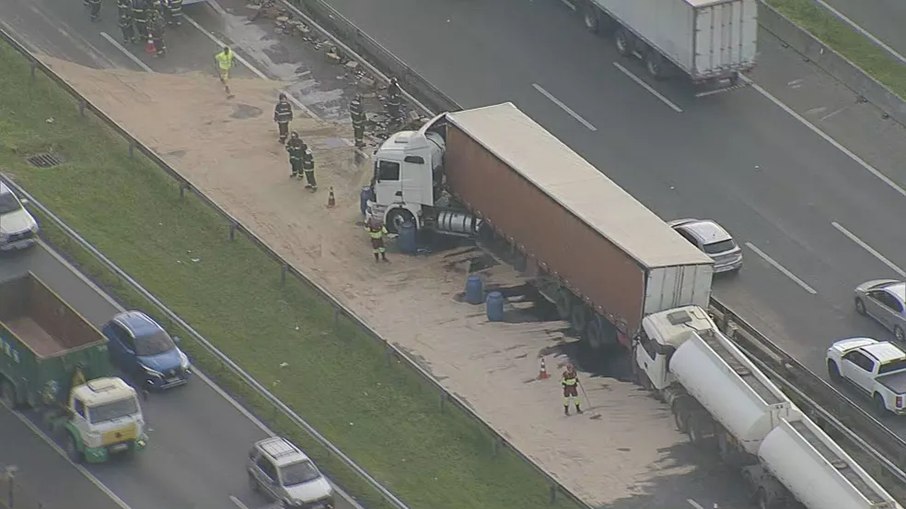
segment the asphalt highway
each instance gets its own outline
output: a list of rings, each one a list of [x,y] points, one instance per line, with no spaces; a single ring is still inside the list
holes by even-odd
[[[250,445],[269,435],[258,421],[202,378],[196,377],[189,384],[161,394],[153,393],[142,405],[150,430],[148,447],[132,460],[115,460],[108,463],[85,466],[86,472],[122,500],[131,509],[187,508],[200,509],[254,509],[268,505],[268,501],[250,489],[244,465]],[[42,245],[33,249],[0,258],[0,281],[31,271],[96,326],[101,326],[121,309],[113,300],[71,268],[58,254]],[[40,452],[37,458],[22,459],[25,441],[7,450],[6,423],[16,419],[4,410],[0,412],[0,426],[4,447],[0,447],[0,466],[5,462],[14,463],[28,471],[31,479],[36,479],[35,472],[46,468],[48,478],[73,484],[73,492],[49,490],[41,494],[62,502],[85,493],[86,502],[98,496],[85,486],[70,479],[75,475],[58,462]],[[25,412],[33,425],[52,437],[39,416]],[[337,509],[353,509],[352,504],[341,499]],[[110,504],[106,501],[86,508],[103,509]],[[67,505],[47,505],[47,509],[72,507]],[[13,433],[26,433],[13,426]]]

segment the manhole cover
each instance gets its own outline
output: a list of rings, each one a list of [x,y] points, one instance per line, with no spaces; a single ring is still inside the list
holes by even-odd
[[[40,168],[48,168],[56,166],[62,163],[63,159],[60,155],[51,153],[40,153],[42,154],[37,154],[27,157],[27,162],[33,166]]]

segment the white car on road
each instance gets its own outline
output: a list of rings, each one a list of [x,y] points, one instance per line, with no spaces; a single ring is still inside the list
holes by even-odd
[[[739,270],[742,266],[743,258],[741,249],[726,230],[713,220],[688,218],[669,221],[668,225],[684,238],[714,260],[714,271],[719,273]]]
[[[29,247],[35,243],[38,230],[38,223],[24,207],[23,204],[6,184],[0,181],[0,251],[5,251]]]
[[[827,367],[830,378],[835,381],[848,381],[871,398],[879,414],[890,412],[900,415],[906,415],[906,353],[893,343],[879,341],[869,338],[852,338],[835,342],[827,351]]]

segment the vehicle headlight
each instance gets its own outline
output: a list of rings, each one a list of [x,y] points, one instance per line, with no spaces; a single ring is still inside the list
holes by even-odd
[[[190,363],[188,357],[181,351],[179,351],[180,359],[180,365],[181,369],[186,370],[190,367]]]

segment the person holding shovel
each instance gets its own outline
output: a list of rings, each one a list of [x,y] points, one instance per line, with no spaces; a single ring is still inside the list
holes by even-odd
[[[562,375],[561,384],[563,389],[564,403],[564,415],[570,415],[569,411],[570,403],[574,403],[576,411],[579,414],[583,413],[580,407],[580,401],[578,395],[578,387],[579,381],[577,373],[573,364],[569,363]]]

